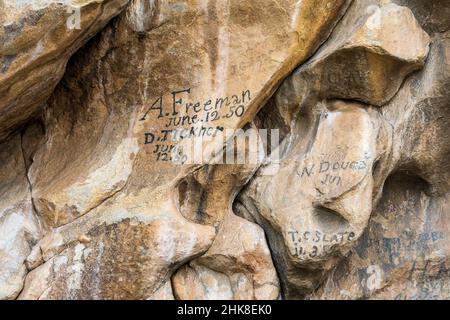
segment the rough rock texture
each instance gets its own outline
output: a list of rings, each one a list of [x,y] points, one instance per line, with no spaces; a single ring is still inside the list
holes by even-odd
[[[390,129],[380,117],[377,111],[357,103],[335,101],[328,104],[318,104],[315,108],[325,113],[311,118],[311,122],[302,121],[299,125],[303,130],[309,126],[310,132],[305,131],[297,135],[298,141],[292,142],[292,148],[281,161],[281,168],[275,176],[260,175],[257,173],[241,197],[241,201],[255,219],[266,228],[271,243],[278,243],[274,257],[277,261],[282,279],[286,286],[286,294],[291,296],[291,291],[313,290],[324,272],[329,271],[339,256],[343,256],[355,240],[359,238],[367,225],[372,209],[372,199],[377,190],[380,177],[372,171],[376,164],[383,166],[390,146]],[[283,183],[287,183],[288,188],[279,188]]]
[[[103,28],[107,22],[124,8],[129,0],[78,0],[74,1],[48,0],[1,0],[0,5],[0,139],[1,141],[9,132],[35,114],[49,96],[64,74],[66,64],[71,55],[77,50],[90,38]]]
[[[450,7],[447,1],[397,1],[375,0],[348,1],[278,0],[236,1],[195,0],[65,1],[66,6],[80,8],[80,29],[67,27],[73,17],[59,1],[7,1],[0,3],[0,79],[0,299],[450,299],[449,269],[450,205],[450,143],[450,39]],[[226,133],[235,129],[256,133],[244,144]],[[269,148],[269,153],[251,147],[256,144]],[[234,144],[235,151],[221,153]]]
[[[434,232],[433,226],[422,221],[421,226],[405,225],[391,217],[385,225],[379,226],[378,209],[374,210],[382,193],[383,199],[394,198],[388,202],[401,208],[398,216],[412,214],[407,210],[424,210],[428,207],[405,209],[403,202],[438,201],[432,210],[433,220],[447,210],[445,201],[425,197],[424,192],[439,198],[448,193],[448,144],[437,137],[447,136],[449,108],[447,34],[434,34],[428,61],[423,70],[413,75],[399,88],[409,71],[422,66],[428,54],[430,39],[418,26],[409,9],[392,4],[380,3],[379,7],[361,1],[354,4],[327,43],[313,59],[286,79],[270,103],[272,110],[260,114],[266,127],[283,127],[287,143],[281,163],[282,168],[275,178],[256,175],[240,198],[249,214],[264,226],[271,243],[275,243],[274,255],[286,296],[290,298],[306,298],[315,291],[313,298],[418,298],[429,297],[446,298],[445,281],[439,282],[442,287],[426,294],[415,294],[422,289],[419,285],[404,292],[408,285],[398,273],[414,270],[413,263],[408,266],[397,260],[387,262],[383,259],[386,255],[391,259],[402,255],[400,247],[391,250],[391,246],[407,246],[400,239],[406,233],[416,241]],[[386,179],[399,174],[425,181],[415,196],[402,196],[404,186],[383,190]],[[347,45],[340,45],[339,39],[350,34],[356,27],[357,40],[346,40]],[[279,189],[286,176],[290,176],[289,190]],[[418,259],[417,264],[435,263],[431,252],[430,258]],[[382,282],[374,280],[386,273],[394,274]],[[409,260],[415,261],[415,252],[405,254]],[[383,16],[392,14],[397,17],[383,22]],[[445,244],[440,253],[445,266]],[[421,248],[420,255],[427,255],[427,248]],[[354,43],[362,44],[363,50],[357,49]],[[428,285],[430,281],[425,277],[420,280]],[[367,24],[376,32],[367,32]],[[377,36],[376,46],[370,44]],[[384,35],[383,28],[392,30]],[[358,104],[349,100],[365,102]],[[360,23],[352,23],[356,18]],[[393,232],[385,232],[390,227]]]
[[[312,297],[316,299],[362,299],[366,298],[377,299],[450,299],[449,266],[449,247],[448,243],[449,227],[448,217],[449,203],[448,196],[429,198],[423,190],[427,187],[423,180],[398,174],[390,177],[386,183],[384,195],[372,216],[371,222],[364,234],[350,253],[348,258],[344,261],[332,272],[327,280]]]
[[[295,79],[297,87],[309,92],[314,91],[322,98],[329,99],[335,98],[357,100],[375,106],[381,106],[391,99],[398,90],[405,76],[423,66],[428,50],[429,37],[421,28],[409,9],[392,4],[388,4],[380,7],[374,4],[369,6],[362,1],[356,3],[348,13],[336,31],[332,41],[328,42],[302,70]]]
[[[182,124],[188,131],[209,133],[225,128],[236,128],[248,122],[280,81],[299,63],[307,58],[326,38],[347,6],[345,1],[315,4],[311,1],[262,1],[254,5],[238,2],[155,1],[150,7],[143,2],[135,1],[115,20],[111,23],[73,59],[64,78],[48,101],[43,117],[45,134],[34,154],[29,172],[33,200],[38,216],[52,231],[45,235],[27,261],[34,270],[29,274],[21,298],[150,298],[167,282],[174,271],[184,263],[205,252],[212,245],[210,254],[214,257],[214,245],[221,246],[214,238],[220,232],[224,217],[231,213],[233,198],[255,169],[250,166],[217,166],[181,165],[170,160],[173,143],[166,136],[166,130],[174,130]],[[257,226],[252,226],[254,234],[250,238],[254,245],[243,239],[245,247],[239,255],[231,249],[229,260],[241,259],[255,297],[277,297],[278,283],[265,240]],[[195,196],[196,192],[201,193],[198,202],[179,209],[183,194]],[[258,269],[249,259],[248,254],[260,255],[264,271]],[[224,141],[216,140],[208,143],[220,147]],[[311,26],[312,32],[304,32],[304,24]],[[208,176],[195,177],[198,170]]]
[[[258,226],[231,213],[225,217],[221,228],[209,250],[201,257],[181,268],[173,277],[173,285],[177,299],[247,299],[267,300],[276,299],[279,295],[279,284],[277,275],[272,262],[270,252],[267,246],[263,230]]]
[[[6,142],[0,145],[0,160],[2,169],[0,172],[0,248],[0,263],[1,267],[0,282],[0,299],[13,299],[20,293],[27,271],[25,261],[30,253],[32,248],[41,236],[41,226],[33,210],[30,191],[30,185],[26,175],[26,170],[22,148],[22,139],[19,133]]]

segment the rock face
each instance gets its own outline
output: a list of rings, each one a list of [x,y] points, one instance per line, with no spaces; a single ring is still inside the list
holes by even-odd
[[[46,1],[2,1],[0,39],[0,173],[0,299],[448,299],[449,240],[450,145],[447,140],[450,126],[450,18],[442,13],[449,9],[446,1],[358,1],[268,0],[248,1],[113,0],[107,1]]]
[[[442,288],[423,293],[423,288],[415,282],[409,283],[398,274],[402,272],[414,272],[415,264],[434,264],[436,258],[424,243],[414,246],[430,234],[447,234],[436,225],[424,222],[420,226],[403,224],[400,217],[420,208],[409,206],[409,201],[428,201],[433,203],[433,215],[441,216],[447,209],[445,195],[448,191],[448,180],[447,146],[430,144],[430,139],[446,134],[448,119],[448,63],[446,34],[435,34],[426,66],[404,82],[408,70],[423,66],[429,50],[430,37],[420,30],[409,9],[391,3],[366,6],[361,2],[353,5],[326,44],[310,62],[301,67],[285,80],[270,104],[273,109],[261,114],[264,127],[284,127],[286,146],[283,153],[280,172],[274,177],[261,176],[257,173],[239,198],[249,214],[265,228],[271,243],[276,243],[274,255],[287,298],[402,298],[446,297],[444,281],[437,281]],[[402,208],[386,221],[392,212],[377,214],[385,201]],[[409,198],[409,193],[405,194],[404,175],[410,180],[424,181],[418,191],[414,182],[408,186],[417,193]],[[384,189],[386,178],[391,182],[397,176],[401,177],[396,187]],[[288,190],[278,188],[286,176],[290,177]],[[339,42],[342,36],[356,34],[342,46]],[[433,282],[425,276],[418,280],[426,286]],[[409,267],[400,257],[406,257],[410,262]],[[424,193],[432,194],[437,198],[427,198]],[[415,260],[418,253],[427,257]],[[390,29],[389,35],[382,32],[383,28]],[[391,15],[396,16],[385,21],[383,17]],[[403,239],[406,233],[413,239]],[[402,21],[401,26],[389,27]],[[409,34],[408,40],[398,41]],[[348,100],[357,100],[365,103],[356,103]],[[360,24],[351,23],[357,18]],[[369,13],[367,18],[361,13]]]
[[[68,1],[46,0],[3,0],[0,4],[0,97],[0,141],[12,130],[35,114],[42,106],[64,74],[66,64],[71,55],[77,50],[90,38],[103,28],[109,20],[120,12],[128,2],[127,0],[86,0]]]
[[[430,198],[424,191],[427,186],[423,180],[398,174],[389,178],[385,186],[385,194],[373,214],[368,228],[350,253],[346,260],[340,263],[327,280],[311,297],[315,299],[362,299],[366,298],[379,299],[449,299],[449,263],[448,259],[449,253],[447,238],[449,233],[447,212],[449,207],[448,196]]]
[[[204,255],[181,268],[173,277],[173,285],[176,298],[185,300],[206,299],[247,299],[268,300],[277,299],[280,293],[278,279],[266,241],[263,230],[258,226],[231,213],[225,217],[221,228],[212,245]]]
[[[319,104],[315,106],[318,112],[310,123],[304,122],[298,125],[304,129],[308,126],[311,131],[298,134],[289,151],[281,160],[281,168],[275,176],[260,175],[257,173],[241,197],[242,202],[256,220],[266,227],[270,243],[278,243],[275,257],[281,270],[282,279],[286,284],[286,294],[291,296],[291,291],[307,291],[315,288],[323,273],[328,271],[333,262],[345,254],[354,241],[359,238],[367,225],[372,209],[372,200],[381,179],[373,169],[377,166],[383,166],[389,153],[391,132],[389,127],[381,118],[376,110],[357,103],[335,101],[328,104]],[[287,180],[288,188],[278,188]],[[309,136],[312,140],[302,140]],[[346,130],[351,126],[353,130]]]
[[[1,200],[0,211],[0,262],[1,266],[0,285],[0,299],[14,299],[21,291],[27,271],[25,261],[30,253],[32,248],[42,235],[41,225],[33,210],[30,191],[30,185],[27,177],[23,151],[22,150],[22,139],[20,134],[16,134],[10,141],[1,144],[0,153],[0,160],[2,164],[0,191]]]
[[[303,90],[316,91],[322,99],[345,99],[361,101],[369,105],[382,106],[393,97],[408,74],[422,67],[428,52],[429,36],[423,31],[411,12],[408,8],[390,4],[379,7],[375,5],[367,6],[364,1],[357,4],[349,11],[332,41],[320,51],[298,76],[303,79],[304,83],[298,84],[305,88],[310,84],[314,86]],[[295,80],[301,82],[300,78]]]

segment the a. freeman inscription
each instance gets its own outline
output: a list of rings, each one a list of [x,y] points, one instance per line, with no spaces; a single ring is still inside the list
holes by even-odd
[[[157,132],[146,132],[144,138],[144,144],[153,146],[153,151],[156,161],[175,161],[183,163],[183,159],[182,150],[177,150],[176,142],[186,139],[200,138],[205,137],[214,137],[219,133],[224,131],[224,127],[220,125],[219,120],[224,120],[234,118],[240,118],[244,115],[247,104],[252,100],[250,90],[244,90],[239,93],[224,97],[208,98],[202,101],[193,101],[189,98],[192,93],[192,89],[188,88],[182,90],[174,91],[167,96],[171,97],[164,99],[165,95],[161,95],[148,106],[139,121],[145,121],[151,115],[157,119],[164,121],[163,128]],[[173,159],[174,155],[181,159]],[[168,99],[171,103],[166,103]]]

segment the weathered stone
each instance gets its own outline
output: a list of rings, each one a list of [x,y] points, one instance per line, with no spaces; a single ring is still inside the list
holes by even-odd
[[[169,279],[165,284],[156,291],[151,297],[147,298],[149,300],[175,300],[175,298],[172,291],[171,281]]]
[[[408,7],[401,7],[394,4],[378,5],[368,5],[368,1],[355,1],[329,40],[313,58],[309,63],[301,67],[295,74],[293,78],[296,83],[293,87],[298,89],[300,95],[305,91],[316,94],[325,99],[352,99],[376,106],[381,106],[385,104],[395,95],[406,76],[412,72],[422,67],[429,50],[429,36],[423,31]]]
[[[256,176],[240,198],[241,216],[250,216],[264,226],[272,246],[277,248],[273,252],[287,298],[303,297],[317,288],[327,279],[314,298],[368,298],[372,297],[389,298],[407,288],[411,293],[416,292],[399,276],[397,287],[389,289],[392,296],[381,294],[377,291],[367,292],[361,279],[360,256],[353,258],[355,249],[350,250],[351,257],[347,259],[348,249],[354,247],[369,222],[373,202],[377,203],[387,177],[398,172],[406,172],[426,181],[423,191],[436,195],[442,195],[448,192],[448,146],[430,143],[437,137],[448,135],[448,80],[447,35],[434,34],[432,49],[425,68],[408,79],[397,94],[400,84],[394,84],[392,93],[383,93],[383,103],[348,95],[342,90],[346,83],[337,81],[331,88],[323,90],[324,76],[316,77],[318,86],[314,85],[314,72],[329,72],[330,68],[320,69],[316,66],[328,59],[323,52],[339,52],[339,36],[346,37],[349,33],[341,34],[352,15],[361,12],[362,2],[351,7],[341,25],[336,28],[334,37],[307,65],[303,66],[285,81],[269,105],[272,111],[265,111],[260,115],[264,127],[280,127],[284,132],[285,143],[281,170],[278,175],[280,180]],[[345,179],[352,181],[353,174],[345,172],[339,173],[340,167],[336,164],[336,175],[321,179],[319,184],[315,175],[322,171],[325,175],[332,165],[325,157],[329,157],[339,163],[340,158],[355,146],[375,147],[377,151],[373,161],[369,161],[368,172],[373,178],[372,183],[342,184]],[[370,133],[367,129],[363,131],[357,116],[352,115],[347,123],[338,121],[333,107],[317,108],[322,98],[336,98],[331,92],[344,92],[339,98],[360,100],[378,105],[384,104],[396,95],[379,113],[370,106],[362,105],[358,106],[372,113],[372,119],[367,122],[373,124],[376,131],[365,137],[359,132]],[[330,252],[322,256],[321,240],[325,240],[324,231],[318,227],[320,234],[311,232],[311,226],[327,225],[333,228],[350,225],[352,239],[333,235],[327,240]],[[294,177],[289,173],[289,161],[305,162],[305,154],[316,162],[306,162],[296,174],[306,179],[298,186],[289,179],[287,185],[293,188],[292,195],[278,185],[285,185],[285,176]],[[388,248],[378,248],[378,252],[364,261],[367,281],[371,282],[381,266],[371,264],[375,256]],[[409,54],[418,47],[409,42],[414,36],[400,42],[405,45],[402,55]],[[378,8],[379,13],[385,11],[408,12],[391,4]],[[323,131],[322,127],[324,120],[331,117],[333,124]],[[330,62],[331,68],[347,60],[341,58]],[[396,65],[394,69],[402,82],[405,76]],[[423,64],[428,48],[418,56]],[[349,65],[348,73],[359,67],[357,63]],[[316,152],[316,145],[322,143],[326,149]],[[391,78],[380,78],[382,82],[392,85]],[[338,181],[333,188],[326,188],[326,183]],[[311,210],[316,210],[315,219],[308,218]],[[306,262],[302,264],[295,259],[299,254]],[[351,271],[360,279],[344,276]],[[383,238],[382,233],[373,233],[372,238]],[[449,209],[443,204],[436,214]],[[291,227],[298,219],[299,231]],[[323,141],[323,132],[328,133],[330,139]],[[369,92],[375,89],[374,84],[366,87]],[[307,193],[320,195],[319,201]],[[392,273],[402,272],[399,265]],[[317,152],[322,158],[317,161],[314,156]],[[397,197],[394,192],[383,197]],[[352,105],[348,102],[336,102],[341,105]],[[324,204],[320,197],[330,198]],[[425,263],[433,263],[433,259],[425,259]],[[383,59],[384,68],[390,59]],[[351,201],[342,201],[342,195]],[[407,294],[403,297],[421,297]],[[438,291],[433,294],[446,296]],[[329,218],[320,220],[320,215]],[[347,146],[340,146],[346,140]],[[439,201],[432,198],[428,201]]]
[[[450,40],[447,1],[404,0],[322,1],[302,0],[214,1],[181,0],[37,1],[4,1],[0,3],[0,241],[0,299],[436,299],[449,298],[449,237],[450,147],[446,138],[450,135]],[[81,8],[80,29],[69,29],[67,23],[77,23],[77,12],[66,12],[67,6]]]
[[[124,0],[108,0],[104,1],[94,0],[61,1],[53,0],[27,0],[23,1],[9,0],[3,0],[0,4],[0,138],[1,141],[10,131],[36,113],[50,95],[64,73],[66,64],[71,55],[104,26],[108,21],[122,10],[128,1]]]
[[[32,247],[38,240],[40,236],[40,225],[34,214],[31,198],[30,190],[30,186],[27,179],[22,148],[20,135],[17,134],[8,141],[0,144],[0,162],[1,166],[0,173],[0,271],[0,299],[13,299],[19,294],[22,289],[27,270],[25,264],[25,260],[30,252]]]
[[[384,117],[390,122],[394,129],[394,146],[393,151],[395,162],[394,171],[410,171],[428,183],[428,192],[437,195],[446,194],[450,189],[450,175],[448,157],[450,153],[450,147],[446,141],[437,137],[444,137],[450,135],[450,119],[448,115],[450,91],[450,32],[434,36],[433,43],[427,64],[422,71],[409,79],[394,99],[383,110]]]
[[[372,211],[372,200],[383,178],[383,173],[375,168],[384,166],[390,149],[390,129],[375,109],[366,107],[360,104],[336,101],[329,103],[319,103],[313,111],[308,115],[310,122],[303,121],[298,123],[297,128],[302,128],[301,134],[294,131],[295,140],[291,141],[291,148],[285,154],[280,163],[281,169],[274,177],[256,174],[239,199],[256,221],[263,225],[272,245],[277,247],[274,257],[285,287],[284,292],[287,297],[297,297],[315,288],[324,274],[334,266],[333,261],[345,255],[347,251],[363,232]],[[362,140],[365,143],[354,143]],[[279,188],[287,184],[287,188]]]
[[[449,250],[448,246],[449,226],[447,219],[449,209],[449,146],[436,137],[448,136],[450,118],[448,113],[450,92],[449,81],[450,72],[448,56],[450,45],[448,33],[433,35],[433,42],[427,63],[422,71],[409,78],[393,100],[383,108],[383,115],[392,125],[394,134],[393,145],[392,175],[387,180],[382,199],[376,209],[366,231],[350,253],[348,258],[338,265],[316,292],[308,298],[317,299],[449,299],[449,293]],[[433,16],[426,20],[433,21]]]
[[[77,220],[77,225],[69,224],[58,229],[44,238],[39,244],[45,263],[28,274],[26,285],[19,298],[27,299],[147,299],[163,293],[159,290],[169,279],[170,274],[189,259],[199,255],[207,250],[215,235],[214,228],[190,223],[168,205],[167,210],[159,213],[138,213],[139,209],[132,213],[118,207],[100,208]],[[80,242],[80,235],[87,235],[89,242]]]
[[[176,298],[183,300],[210,299],[244,299],[269,300],[276,299],[279,295],[279,282],[265,238],[263,230],[258,226],[241,218],[236,216],[230,212],[225,218],[221,227],[210,249],[201,257],[182,267],[173,277],[173,282]]]
[[[222,149],[225,141],[212,136],[227,129],[237,129],[250,122],[257,111],[282,79],[298,64],[310,56],[326,38],[347,6],[347,1],[285,1],[252,2],[212,1],[200,5],[197,1],[134,2],[78,54],[73,58],[64,78],[49,100],[44,119],[45,141],[34,154],[29,174],[33,189],[33,199],[40,217],[55,230],[38,243],[42,256],[32,255],[28,263],[31,268],[46,260],[30,274],[21,298],[149,298],[159,296],[159,291],[177,267],[207,251],[225,216],[229,213],[235,196],[256,169],[257,163],[247,166],[207,166],[208,158],[199,163],[185,163],[190,160],[175,152],[188,149],[196,138],[212,138],[200,140],[202,147],[217,151]],[[255,281],[252,295],[258,297],[277,297],[277,286],[266,288],[267,283],[276,284],[276,275],[259,228],[254,226],[252,236],[261,244],[251,249],[265,264],[268,280],[261,278],[259,269],[245,275]],[[178,244],[173,255],[153,234],[169,236],[172,232],[174,237],[165,241]],[[147,252],[143,256],[127,251],[127,245],[134,247],[143,240]],[[128,218],[149,221],[138,227],[129,226]],[[77,281],[71,289],[66,288],[76,268]],[[113,270],[109,269],[111,259],[125,262]],[[192,235],[185,240],[182,235],[189,226]],[[106,250],[99,261],[95,260],[104,244]],[[120,278],[125,289],[118,289]],[[165,289],[161,289],[164,296],[171,295]],[[240,256],[249,266],[253,263]],[[141,272],[149,275],[141,280]]]
[[[450,248],[447,240],[450,233],[448,217],[449,205],[448,195],[443,197],[431,198],[425,194],[426,184],[419,179],[402,175],[394,175],[387,181],[385,193],[378,207],[374,212],[370,225],[355,247],[351,251],[350,256],[336,268],[317,292],[310,297],[314,299],[433,299],[449,299],[449,260]]]
[[[432,1],[424,0],[394,0],[395,3],[406,6],[410,8],[425,30],[430,33],[442,33],[446,32],[450,30],[450,22],[448,18],[450,13],[450,3],[445,0],[436,0]]]
[[[238,128],[247,122],[280,79],[319,45],[336,19],[336,10],[344,7],[344,1],[338,1],[332,6],[324,4],[314,8],[314,16],[308,15],[313,9],[310,0],[295,6],[295,1],[288,1],[280,8],[278,2],[269,1],[260,7],[242,3],[229,3],[203,8],[191,3],[159,3],[154,20],[162,25],[143,34],[133,29],[139,16],[138,7],[130,6],[120,18],[105,29],[88,54],[77,57],[63,82],[50,100],[46,126],[47,142],[36,154],[30,174],[36,207],[49,224],[56,226],[65,224],[84,214],[106,199],[123,189],[126,183],[135,176],[136,188],[141,190],[143,177],[137,171],[145,170],[153,185],[163,186],[176,177],[184,166],[174,166],[167,148],[172,151],[174,143],[167,141],[175,136],[160,131],[186,128],[189,133],[194,126],[196,137],[200,134],[202,126],[209,129],[204,137],[217,133],[219,128]],[[266,52],[264,43],[259,43],[257,34],[263,34],[272,44],[273,52]],[[303,23],[318,31],[303,35],[300,44],[295,36],[304,33]],[[78,85],[79,81],[89,83],[89,95]],[[215,18],[214,28],[209,27],[208,15]],[[239,14],[248,15],[249,21],[244,25]],[[214,138],[211,143],[221,147],[222,142]],[[252,58],[257,56],[261,65],[254,65]],[[285,16],[290,7],[294,10],[291,16]],[[184,116],[186,124],[177,125]],[[233,45],[239,41],[248,47]],[[252,48],[251,53],[242,54],[248,48]],[[188,145],[194,139],[186,139]],[[178,102],[173,108],[174,98]],[[161,102],[164,109],[158,109]]]

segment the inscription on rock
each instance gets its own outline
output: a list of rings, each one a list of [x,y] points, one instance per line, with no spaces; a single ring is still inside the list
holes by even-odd
[[[332,252],[334,247],[345,242],[355,240],[355,233],[346,231],[334,233],[325,233],[318,230],[300,232],[295,230],[288,231],[289,239],[294,246],[294,255],[298,258],[302,259],[323,257]]]
[[[302,179],[304,179],[319,176],[320,182],[323,185],[328,185],[337,187],[342,185],[342,175],[349,171],[358,172],[365,172],[368,168],[368,161],[371,157],[367,157],[363,160],[347,161],[338,161],[326,160],[318,161],[308,165],[299,166],[297,170],[297,175]]]
[[[174,161],[180,163],[184,163],[187,157],[183,152],[182,147],[177,144],[181,141],[186,139],[205,138],[213,138],[224,132],[224,122],[233,118],[241,118],[244,114],[249,103],[252,99],[250,90],[242,90],[242,92],[228,96],[214,97],[210,97],[200,100],[193,100],[193,89],[189,88],[171,92],[169,95],[161,95],[148,106],[144,109],[144,113],[139,121],[145,121],[150,118],[155,119],[162,122],[162,129],[157,130],[144,133],[144,144],[152,146],[156,161]]]

